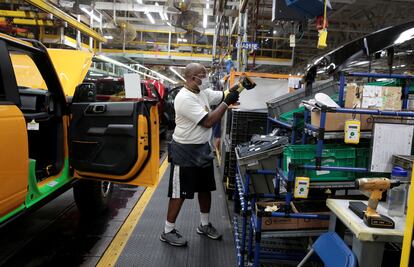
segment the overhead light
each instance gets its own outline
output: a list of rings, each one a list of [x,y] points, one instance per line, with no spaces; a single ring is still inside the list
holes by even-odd
[[[203,17],[203,28],[206,29],[207,27],[207,14],[204,14]]]
[[[109,35],[107,35],[103,37],[106,39],[111,40],[113,39],[113,36]]]
[[[118,66],[123,67],[133,72],[146,76],[155,80],[159,80],[159,78],[156,78],[156,77],[143,72],[137,70],[127,65],[115,60],[103,55],[95,55],[96,58],[106,62],[111,63]],[[141,67],[155,74],[162,79],[168,81],[173,84],[178,84],[178,82],[167,77],[142,65],[138,64],[133,64],[139,67]]]
[[[276,35],[277,33],[276,29],[275,31],[274,29],[273,34]]]
[[[186,43],[187,41],[187,39],[179,38],[177,38],[178,43],[179,42],[183,42]]]
[[[81,6],[83,7],[80,7],[80,9],[90,17],[97,22],[101,23],[99,22],[101,22],[101,18],[95,15],[93,10],[92,8],[90,12],[86,7]]]
[[[169,18],[165,17],[164,13],[161,11],[159,11],[159,14],[162,20],[164,20],[164,21],[168,19]],[[155,6],[159,6],[158,2],[155,2]]]
[[[152,24],[155,24],[155,21],[150,12],[146,11],[145,13],[147,17]]]
[[[143,4],[143,1],[142,0],[138,0],[136,1],[140,4]]]
[[[91,72],[88,74],[91,76],[98,76],[96,77],[104,76],[104,74]]]
[[[95,57],[105,62],[111,63],[120,67],[126,68],[127,69],[133,72],[138,73],[142,75],[146,76],[153,79],[158,79],[155,77],[142,72],[136,70],[125,64],[115,60],[103,55],[96,55]]]
[[[181,79],[185,82],[186,82],[186,79],[179,74],[175,69],[170,66],[169,69]]]
[[[166,22],[167,25],[171,27],[172,27],[172,24],[170,22]]]
[[[203,28],[205,29],[207,28],[208,20],[207,13],[204,13],[203,18]],[[208,11],[209,7],[209,5],[207,2],[206,4],[206,8]]]

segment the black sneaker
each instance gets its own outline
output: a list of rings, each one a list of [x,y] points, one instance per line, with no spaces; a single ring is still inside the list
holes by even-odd
[[[160,236],[160,240],[174,246],[182,247],[187,245],[187,240],[186,240],[180,235],[176,229],[175,229],[168,233],[163,232]]]
[[[212,239],[217,240],[221,239],[222,237],[222,236],[215,228],[210,222],[209,224],[204,226],[200,225],[199,225],[197,229],[197,233],[200,234],[204,235]]]

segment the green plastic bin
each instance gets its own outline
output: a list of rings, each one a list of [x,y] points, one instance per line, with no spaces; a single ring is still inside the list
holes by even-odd
[[[324,147],[322,154],[322,166],[343,167],[356,167],[356,148],[342,145],[326,144]],[[315,165],[316,145],[290,145],[285,148],[283,159],[283,169],[287,176],[289,163],[292,163],[300,165]],[[295,177],[302,176],[309,177],[313,181],[349,181],[355,179],[355,172],[342,171],[308,170],[300,169],[295,171]]]
[[[293,119],[294,113],[303,113],[305,112],[305,108],[304,107],[300,107],[298,108],[285,113],[281,114],[279,118],[280,121],[285,122],[291,124],[293,124]],[[301,128],[305,127],[304,126],[304,122],[303,118],[299,120],[297,126]]]

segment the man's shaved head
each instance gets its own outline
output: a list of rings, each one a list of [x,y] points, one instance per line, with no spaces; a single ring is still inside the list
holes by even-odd
[[[205,74],[206,71],[204,66],[202,64],[196,63],[191,63],[187,65],[184,71],[184,78],[187,80],[191,79],[192,77],[202,73]]]

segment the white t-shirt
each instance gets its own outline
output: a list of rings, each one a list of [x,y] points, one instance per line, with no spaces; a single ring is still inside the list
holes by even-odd
[[[219,91],[214,91],[210,89],[203,90],[196,94],[183,87],[177,95],[174,101],[174,105],[176,116],[175,122],[177,123],[173,135],[173,139],[177,142],[183,144],[203,144],[210,141],[212,133],[212,128],[206,128],[198,124],[210,111],[210,105],[217,105],[223,100],[223,92]]]

